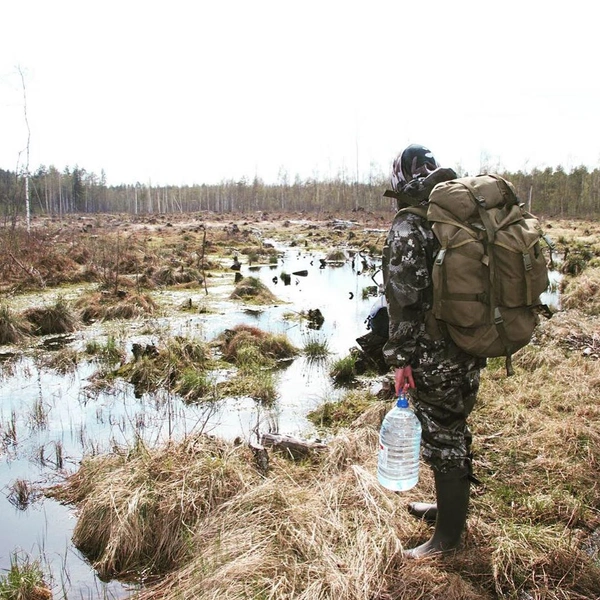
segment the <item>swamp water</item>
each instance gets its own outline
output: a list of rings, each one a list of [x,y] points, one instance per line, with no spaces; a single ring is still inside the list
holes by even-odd
[[[327,342],[329,357],[316,361],[300,356],[278,372],[278,401],[268,410],[249,398],[226,399],[212,406],[188,405],[166,392],[135,397],[133,386],[122,382],[109,391],[94,390],[90,379],[100,366],[92,361],[79,363],[75,371],[62,374],[41,365],[40,361],[29,353],[15,361],[5,361],[0,380],[0,572],[6,573],[15,554],[39,560],[56,599],[125,598],[134,590],[117,582],[101,582],[70,540],[77,518],[72,508],[37,494],[21,503],[15,484],[24,481],[31,490],[59,481],[61,474],[75,472],[82,455],[108,452],[114,446],[131,445],[136,437],[151,445],[202,431],[233,441],[238,436],[255,442],[263,432],[280,433],[311,439],[316,435],[305,414],[344,392],[334,387],[328,373],[332,361],[347,355],[356,338],[366,333],[365,320],[375,299],[363,296],[363,288],[375,286],[372,276],[377,264],[360,273],[364,266],[358,255],[356,267],[350,261],[337,265],[320,263],[321,255],[309,255],[288,248],[277,265],[255,268],[242,265],[242,274],[261,279],[281,302],[267,306],[251,306],[227,300],[233,286],[233,272],[225,276],[229,285],[210,288],[207,296],[203,290],[167,291],[158,294],[158,301],[171,308],[174,316],[154,319],[153,326],[166,334],[211,340],[224,330],[242,322],[270,332],[286,334],[292,343],[301,349],[307,340]],[[120,324],[128,353],[133,342],[160,344],[159,334],[141,334],[148,329],[138,322]],[[96,324],[68,337],[69,346],[80,351],[91,338],[103,344],[108,333]],[[319,330],[308,328],[306,321],[286,318],[289,313],[320,309],[325,321]],[[188,299],[211,307],[211,313],[184,313],[175,309]],[[306,276],[292,275],[288,286],[281,281],[280,274],[308,271]]]

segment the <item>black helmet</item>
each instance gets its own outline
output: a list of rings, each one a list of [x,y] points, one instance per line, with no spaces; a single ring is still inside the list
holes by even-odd
[[[425,177],[440,166],[439,165],[430,150],[423,146],[417,144],[413,144],[406,147],[403,151],[394,161],[392,169],[391,182],[392,188],[398,192],[409,182],[418,177]]]

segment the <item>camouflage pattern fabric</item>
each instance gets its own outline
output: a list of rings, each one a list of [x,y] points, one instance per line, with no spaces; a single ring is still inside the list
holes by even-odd
[[[434,469],[441,472],[466,468],[471,472],[471,444],[472,436],[467,424],[467,418],[475,406],[480,380],[480,359],[472,357],[468,360],[458,363],[453,359],[445,359],[435,365],[422,365],[413,371],[416,388],[411,395],[413,408],[422,426],[422,437],[421,444],[423,460]]]
[[[438,244],[428,222],[420,216],[410,213],[397,213],[387,237],[383,252],[383,275],[389,314],[389,338],[383,349],[385,361],[391,367],[412,366],[416,387],[411,393],[413,406],[422,426],[422,455],[425,462],[442,473],[457,468],[470,467],[470,452],[471,436],[466,421],[475,404],[479,385],[480,370],[485,364],[485,359],[475,358],[458,349],[449,337],[426,326],[426,319],[431,308],[433,296],[431,275],[434,257]]]

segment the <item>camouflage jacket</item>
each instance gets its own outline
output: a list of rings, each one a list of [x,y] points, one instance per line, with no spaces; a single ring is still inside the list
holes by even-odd
[[[434,340],[425,329],[426,314],[432,309],[433,295],[431,275],[434,257],[438,247],[438,243],[428,222],[414,213],[398,212],[395,217],[388,234],[384,248],[382,266],[386,298],[389,315],[389,338],[384,347],[383,352],[386,363],[391,366],[396,367],[408,365],[415,367],[423,360],[432,359],[446,345],[442,339]]]

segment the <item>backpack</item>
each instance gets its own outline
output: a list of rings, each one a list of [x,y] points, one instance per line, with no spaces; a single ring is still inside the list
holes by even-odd
[[[400,209],[427,218],[440,245],[434,261],[432,276],[433,286],[433,315],[442,330],[446,331],[458,347],[471,355],[484,358],[505,356],[507,375],[513,374],[511,355],[529,343],[541,312],[550,317],[548,307],[541,304],[539,297],[549,286],[547,263],[540,244],[543,238],[552,250],[552,244],[543,234],[538,219],[524,210],[511,183],[497,175],[481,175],[476,177],[465,177],[439,183],[431,191],[428,206],[413,206]]]

